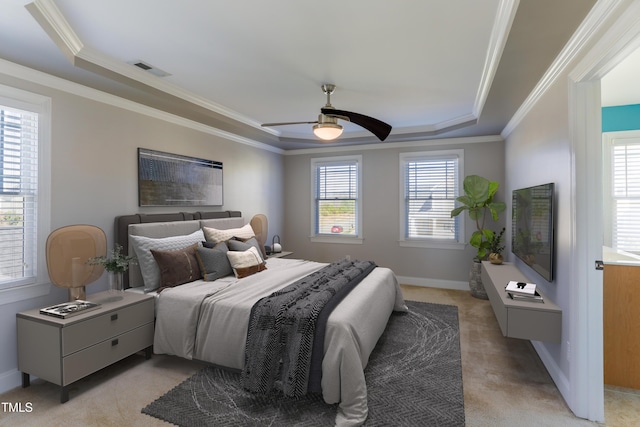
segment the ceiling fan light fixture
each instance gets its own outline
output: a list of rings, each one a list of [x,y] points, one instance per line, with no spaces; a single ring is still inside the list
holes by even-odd
[[[313,126],[313,131],[316,136],[321,139],[328,141],[333,140],[337,138],[341,135],[343,131],[343,127],[341,125],[332,123],[319,123]]]
[[[335,89],[335,85],[327,84],[321,86],[327,97],[327,101],[324,107],[322,107],[317,121],[303,121],[289,122],[263,123],[261,126],[265,127],[276,126],[306,124],[315,124],[312,129],[315,136],[323,141],[332,141],[342,135],[343,127],[338,124],[338,120],[344,120],[360,126],[374,134],[380,141],[384,141],[390,133],[392,128],[391,126],[377,119],[357,113],[348,111],[335,109],[331,104],[330,100],[330,96]]]

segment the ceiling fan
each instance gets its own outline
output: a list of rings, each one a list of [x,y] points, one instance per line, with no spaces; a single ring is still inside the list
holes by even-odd
[[[313,131],[315,135],[324,140],[334,140],[342,134],[343,128],[338,122],[338,119],[352,122],[366,129],[375,135],[380,141],[384,141],[391,131],[392,126],[377,119],[357,113],[336,109],[331,105],[330,98],[335,89],[335,85],[331,84],[322,84],[322,90],[328,98],[325,106],[321,108],[321,113],[316,121],[289,122],[267,123],[261,125],[265,127],[301,124],[314,124]]]

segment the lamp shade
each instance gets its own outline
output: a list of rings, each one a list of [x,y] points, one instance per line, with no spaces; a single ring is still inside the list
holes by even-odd
[[[332,123],[320,123],[313,126],[313,131],[315,135],[319,138],[323,140],[332,140],[337,138],[341,135],[343,131],[343,127],[341,125]]]
[[[98,279],[104,271],[103,265],[87,265],[87,259],[106,255],[106,237],[104,231],[98,227],[87,225],[74,225],[60,228],[53,231],[49,236],[46,243],[46,253],[48,273],[52,283],[58,287],[71,289],[82,288]]]

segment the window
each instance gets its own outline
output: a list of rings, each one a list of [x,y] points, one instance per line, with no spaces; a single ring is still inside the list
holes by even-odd
[[[321,158],[311,160],[312,184],[312,241],[352,243],[362,243],[361,222],[362,207],[361,192],[361,174],[362,160],[361,156],[347,156],[343,157]]]
[[[48,143],[50,100],[44,97],[4,86],[0,86],[0,292],[47,282],[46,268],[44,256],[44,241],[49,231],[48,214],[49,205],[48,200]],[[21,295],[25,297],[33,297],[43,293],[32,290]],[[3,302],[15,301],[14,296],[2,294]]]
[[[605,156],[610,170],[605,172],[605,176],[609,176],[609,181],[604,190],[605,196],[608,200],[605,210],[605,218],[607,218],[605,244],[615,249],[633,253],[640,254],[640,137],[615,137],[608,142]]]
[[[451,218],[450,211],[455,208],[460,186],[462,182],[461,174],[463,169],[463,150],[448,150],[416,153],[400,153],[400,180],[401,227],[400,246],[464,248],[464,241],[463,221],[458,217]]]

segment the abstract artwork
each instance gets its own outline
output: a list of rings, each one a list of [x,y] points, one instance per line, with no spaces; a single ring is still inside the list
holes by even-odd
[[[138,147],[139,191],[139,206],[223,206],[223,166],[221,162],[151,150]]]

